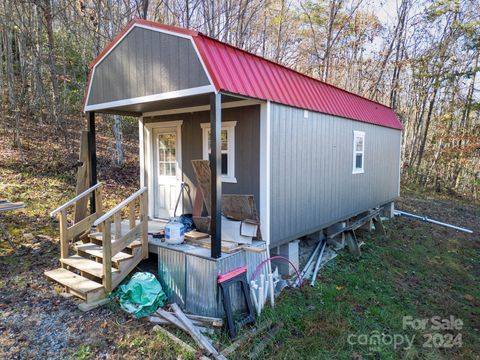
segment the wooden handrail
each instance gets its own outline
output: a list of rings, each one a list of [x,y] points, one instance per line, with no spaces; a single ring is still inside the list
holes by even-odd
[[[73,205],[79,200],[90,193],[98,188],[103,184],[100,182],[86,190],[80,194],[76,196],[59,207],[51,212],[49,216],[53,217],[59,213],[63,210],[67,209],[69,206]]]
[[[129,204],[142,194],[147,191],[147,187],[143,187],[117,205],[94,222],[92,225],[97,226],[113,216],[119,211],[123,208]]]

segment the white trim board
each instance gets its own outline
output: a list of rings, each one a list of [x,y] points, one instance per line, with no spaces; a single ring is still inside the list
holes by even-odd
[[[178,156],[182,159],[182,155],[181,151],[182,147],[181,142],[181,127],[183,124],[183,120],[178,120],[176,121],[171,121],[150,123],[144,124],[144,128],[146,136],[146,141],[145,145],[146,153],[144,158],[145,162],[145,172],[147,176],[148,190],[148,201],[149,217],[154,219],[154,187],[153,174],[152,172],[154,167],[153,144],[153,130],[160,128],[177,128],[177,136],[179,143],[179,152]]]
[[[271,171],[270,167],[271,157],[271,102],[267,101],[266,103],[261,104],[260,119],[260,197],[259,201],[261,230],[263,240],[265,240],[268,248],[270,244],[270,214],[271,200],[270,202],[271,194]]]
[[[193,48],[195,51],[205,73],[208,79],[210,86],[213,90],[207,92],[217,92],[213,82],[210,74],[201,56],[193,38],[193,36],[154,27],[143,24],[138,24],[136,23],[122,35],[120,39],[96,62],[91,71],[92,72],[88,88],[87,93],[84,112],[99,110],[94,108],[96,106],[103,105],[101,104],[88,105],[90,98],[91,91],[92,85],[94,81],[96,68],[125,38],[133,29],[137,27],[145,29],[179,37],[189,39]],[[104,104],[116,103],[114,102],[108,102]],[[155,95],[149,95],[152,96],[161,95],[160,93]],[[130,100],[129,98],[125,100],[119,100],[122,101]],[[100,109],[106,109],[105,107]]]
[[[194,95],[205,94],[211,93],[216,91],[212,85],[206,85],[198,87],[181,90],[179,90],[157,94],[139,97],[126,99],[103,103],[92,105],[85,106],[85,111],[88,112],[89,111],[106,110],[111,108],[139,104],[157,101],[177,98],[190,96]]]
[[[200,106],[189,107],[167,110],[163,110],[143,113],[143,117],[150,117],[167,115],[176,114],[197,112],[206,111],[210,111],[210,105],[202,105]],[[221,109],[224,109],[242,107],[261,104],[266,102],[255,100],[241,100],[237,101],[222,103]]]

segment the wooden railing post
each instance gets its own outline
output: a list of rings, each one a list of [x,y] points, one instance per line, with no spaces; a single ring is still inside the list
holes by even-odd
[[[95,209],[97,216],[97,218],[101,217],[103,214],[103,206],[102,191],[101,187],[98,187],[95,191],[94,195],[95,197]],[[102,225],[101,223],[98,227],[98,231],[102,232]]]
[[[60,212],[60,220],[59,218],[60,224],[60,258],[63,259],[69,256],[69,251],[68,232],[67,215],[67,211],[68,210],[64,209]]]
[[[129,229],[133,229],[136,225],[136,214],[135,201],[134,201],[129,204]]]
[[[120,239],[122,235],[121,222],[122,222],[121,215],[121,210],[114,214],[114,220],[115,238],[116,240]]]
[[[107,293],[110,293],[112,290],[112,267],[111,234],[111,220],[107,219],[104,223],[103,240],[103,273],[104,277],[103,280],[103,284]]]
[[[146,190],[145,192],[141,194],[140,201],[140,216],[142,224],[142,230],[141,234],[142,242],[142,254],[144,259],[148,259],[148,202],[148,193]]]

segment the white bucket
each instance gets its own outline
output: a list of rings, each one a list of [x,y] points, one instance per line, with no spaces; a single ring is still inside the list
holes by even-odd
[[[183,224],[176,222],[170,222],[166,224],[165,229],[165,242],[169,244],[180,244],[184,242],[184,239],[185,227]]]

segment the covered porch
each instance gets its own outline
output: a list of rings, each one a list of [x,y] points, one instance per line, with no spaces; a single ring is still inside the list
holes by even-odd
[[[140,187],[148,189],[148,227],[150,252],[157,253],[157,249],[161,241],[159,236],[170,218],[186,213],[193,213],[195,207],[208,216],[210,224],[208,231],[210,244],[209,255],[213,260],[222,257],[221,233],[222,194],[251,194],[257,203],[261,199],[259,185],[260,101],[238,97],[218,92],[187,96],[144,103],[142,99],[128,105],[99,108],[86,112],[88,128],[88,149],[90,169],[89,187],[97,185],[95,122],[95,114],[116,114],[139,117],[139,131]],[[209,160],[211,179],[204,207],[191,161],[204,158]],[[190,200],[181,189],[182,182],[191,189]],[[93,196],[90,203],[92,210],[96,206]],[[227,121],[222,121],[222,112],[227,114]],[[127,220],[120,225],[128,229]],[[252,142],[243,149],[245,142]],[[238,147],[235,153],[235,141]]]

